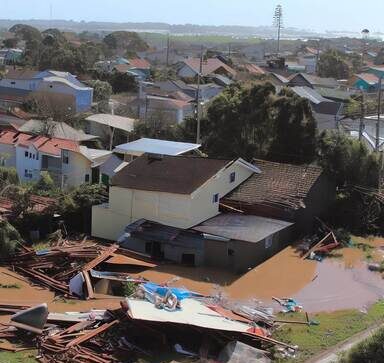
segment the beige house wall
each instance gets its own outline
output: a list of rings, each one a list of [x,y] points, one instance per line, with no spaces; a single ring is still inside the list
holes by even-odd
[[[146,219],[167,225],[185,229],[190,228],[202,222],[215,216],[219,213],[219,203],[213,201],[214,194],[218,193],[220,198],[227,194],[241,183],[252,175],[252,171],[238,164],[234,163],[229,167],[218,174],[202,186],[191,195],[135,190],[112,186],[109,193],[109,207],[94,207],[92,215],[92,236],[112,240],[116,240],[122,233],[125,226],[139,219]],[[232,172],[236,172],[236,178],[234,182],[230,182],[230,176]]]

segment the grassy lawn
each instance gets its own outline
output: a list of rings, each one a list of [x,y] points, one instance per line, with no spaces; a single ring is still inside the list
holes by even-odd
[[[37,363],[37,361],[35,357],[37,353],[36,351],[23,351],[19,352],[15,352],[17,353],[9,352],[0,352],[0,362],[3,363]]]
[[[275,332],[273,337],[282,341],[299,346],[299,352],[296,359],[284,360],[280,362],[304,362],[312,356],[330,348],[358,333],[376,324],[384,321],[384,300],[375,304],[369,309],[367,315],[356,310],[347,310],[330,313],[321,313],[310,316],[310,319],[320,322],[320,326],[290,325],[285,325]],[[296,314],[282,315],[287,319],[298,320],[305,319],[304,315]]]

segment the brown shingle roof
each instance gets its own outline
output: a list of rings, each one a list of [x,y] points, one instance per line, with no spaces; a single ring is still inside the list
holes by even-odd
[[[226,196],[225,200],[253,205],[259,204],[286,207],[293,209],[298,209],[305,206],[304,202],[309,192],[324,170],[319,167],[310,165],[308,166],[302,166],[272,162],[261,160],[255,160],[254,164],[261,169],[261,174],[254,174],[246,181],[228,195]]]
[[[175,157],[169,156],[164,156],[160,159],[151,158],[147,155],[143,155],[128,165],[113,177],[111,185],[125,188],[141,190],[163,192],[181,194],[190,194],[197,189],[227,165],[231,161],[196,157],[187,157],[179,156]]]

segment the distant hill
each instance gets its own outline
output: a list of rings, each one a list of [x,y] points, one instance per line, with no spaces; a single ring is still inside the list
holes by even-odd
[[[19,23],[30,25],[42,30],[49,28],[56,28],[65,31],[71,31],[80,32],[84,31],[101,32],[108,32],[124,30],[140,32],[151,32],[179,34],[194,35],[205,35],[209,34],[214,35],[221,35],[243,37],[251,37],[255,36],[259,37],[268,38],[274,37],[276,32],[274,28],[270,26],[259,26],[255,27],[249,26],[213,26],[188,24],[172,25],[165,23],[158,23],[150,22],[138,23],[130,22],[124,23],[102,22],[81,22],[62,20],[14,20],[0,19],[0,28],[7,29]],[[322,35],[314,32],[292,28],[285,28],[283,32],[283,37],[288,38],[300,38],[317,37]]]

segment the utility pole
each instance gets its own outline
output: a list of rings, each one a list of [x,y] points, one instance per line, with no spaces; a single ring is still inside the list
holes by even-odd
[[[274,25],[277,29],[277,53],[278,57],[280,53],[280,45],[281,29],[283,25],[283,12],[282,7],[281,5],[277,5],[275,9],[274,18]]]
[[[376,152],[379,152],[380,146],[380,132],[381,112],[381,108],[382,88],[382,77],[380,77],[379,80],[378,100],[378,111],[376,129],[376,141],[375,148]]]
[[[196,139],[196,143],[199,144],[200,142],[201,125],[200,104],[200,87],[201,79],[203,71],[203,46],[201,47],[200,62],[198,76],[197,82],[196,103],[196,112],[197,126]]]
[[[166,65],[168,69],[169,66],[169,59],[170,43],[170,34],[168,33],[167,37],[167,41],[166,56]]]
[[[360,106],[361,112],[360,118],[359,133],[359,139],[361,142],[363,135],[364,126],[365,110],[365,96],[363,91],[361,91],[361,102]]]

